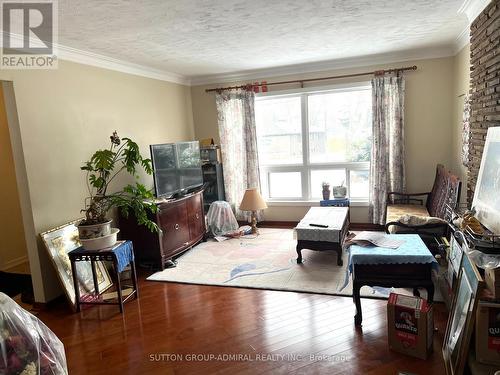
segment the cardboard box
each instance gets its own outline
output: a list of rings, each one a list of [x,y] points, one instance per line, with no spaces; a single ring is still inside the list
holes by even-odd
[[[487,287],[491,292],[496,299],[500,299],[500,268],[495,268],[497,269],[485,269],[485,280]]]
[[[500,365],[500,303],[496,303],[483,301],[479,301],[478,308],[476,314],[476,360],[481,363],[496,365]]]
[[[426,360],[433,347],[433,333],[434,329],[433,320],[433,312],[432,305],[422,298],[391,293],[389,297],[387,308],[388,324],[388,339],[390,349],[412,356]]]

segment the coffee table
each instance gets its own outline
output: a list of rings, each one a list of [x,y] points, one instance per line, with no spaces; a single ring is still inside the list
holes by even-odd
[[[396,249],[392,249],[373,246],[368,248],[357,245],[349,246],[349,263],[348,270],[352,272],[353,288],[353,299],[356,306],[355,325],[362,325],[362,314],[360,298],[360,290],[363,285],[370,286],[413,288],[414,294],[418,295],[417,287],[427,289],[428,302],[433,302],[434,286],[432,279],[432,269],[437,267],[437,262],[418,234],[387,234],[388,237],[405,241]]]
[[[337,252],[337,265],[343,266],[342,255],[342,244],[348,230],[349,224],[348,216],[349,212],[349,207],[312,207],[295,228],[297,243],[296,249],[298,256],[297,261],[298,265],[302,263],[302,250],[306,249],[318,251],[325,251],[329,250]],[[321,224],[329,226],[325,228],[311,226],[310,224]]]

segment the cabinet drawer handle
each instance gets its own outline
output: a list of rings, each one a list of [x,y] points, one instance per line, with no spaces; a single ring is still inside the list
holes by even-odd
[[[176,229],[174,230],[178,230],[179,228],[179,224],[175,224],[174,228]]]
[[[196,213],[196,218],[199,219],[199,213]]]

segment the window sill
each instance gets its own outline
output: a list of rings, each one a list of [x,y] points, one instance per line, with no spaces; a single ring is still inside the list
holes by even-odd
[[[299,201],[295,200],[287,201],[267,200],[266,202],[268,206],[272,207],[273,206],[277,207],[280,206],[296,206],[315,207],[320,206],[319,200],[303,201]],[[368,200],[350,200],[350,207],[368,207]]]

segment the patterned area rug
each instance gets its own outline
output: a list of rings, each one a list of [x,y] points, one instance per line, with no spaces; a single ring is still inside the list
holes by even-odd
[[[147,280],[196,284],[306,292],[348,296],[352,296],[352,283],[350,279],[348,285],[342,290],[346,276],[346,270],[348,259],[344,253],[344,266],[337,266],[337,254],[333,251],[320,251],[302,250],[303,260],[302,266],[296,263],[296,241],[293,236],[294,231],[290,229],[276,229],[262,228],[259,236],[245,236],[238,239],[232,239],[221,242],[210,240],[196,246],[177,259],[177,267],[158,272],[147,278]],[[384,288],[371,288],[366,286],[361,289],[361,295],[382,298],[387,298],[392,289]],[[411,294],[408,290],[401,289],[393,289],[398,293]]]

